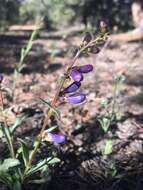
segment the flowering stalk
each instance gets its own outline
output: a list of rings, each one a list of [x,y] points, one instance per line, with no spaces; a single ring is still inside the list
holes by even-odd
[[[43,134],[48,124],[48,120],[49,120],[53,113],[53,108],[55,108],[58,100],[59,100],[60,94],[61,93],[64,86],[65,82],[69,77],[71,73],[75,63],[81,54],[82,53],[86,51],[90,52],[88,48],[92,47],[99,43],[101,41],[105,41],[104,36],[100,36],[93,40],[92,41],[92,37],[90,40],[88,35],[88,40],[89,41],[85,40],[87,42],[81,46],[74,57],[69,61],[68,65],[69,65],[64,75],[61,79],[59,87],[56,92],[53,100],[51,103],[51,107],[49,108],[46,116],[45,117],[42,128],[37,138],[36,144],[33,151],[32,152],[30,156],[29,161],[24,172],[23,179],[24,180],[26,176],[27,173],[31,167],[33,160],[34,160],[37,153],[39,147],[41,143]],[[85,95],[83,94],[78,94],[76,95],[72,95],[68,97],[69,102],[74,103],[79,103],[85,100]],[[86,72],[88,72],[92,70],[92,68],[89,69],[89,67],[87,68],[90,70]],[[82,73],[86,73],[85,71]],[[83,70],[83,69],[84,68],[80,69]]]
[[[19,77],[19,75],[23,70],[26,67],[25,60],[27,57],[33,45],[33,41],[38,33],[40,28],[40,23],[39,23],[35,25],[35,29],[33,31],[27,44],[26,47],[21,49],[20,62],[16,65],[15,65],[13,77],[13,92],[12,96],[15,100],[15,92]]]
[[[49,120],[53,113],[53,112],[52,108],[49,108],[49,109],[46,116],[45,117],[43,125],[41,130],[38,136],[36,145],[35,146],[34,150],[33,150],[29,159],[29,161],[26,168],[24,172],[23,179],[23,181],[25,177],[27,172],[31,167],[33,161],[36,155],[38,149],[41,143],[42,139],[43,132],[44,132],[48,124],[48,120]],[[51,107],[55,107],[56,104],[59,97],[59,95],[63,87],[69,73],[70,69],[68,67],[67,71],[63,77],[64,78],[61,78],[60,84],[58,89],[57,90],[53,100],[51,104]],[[80,54],[79,53],[78,51],[76,55],[73,59],[74,60],[71,60],[70,64],[70,68],[72,68],[72,67],[76,61]]]

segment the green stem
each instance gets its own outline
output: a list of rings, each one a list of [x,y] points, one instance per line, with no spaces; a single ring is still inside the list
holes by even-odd
[[[37,153],[37,152],[42,140],[42,135],[47,126],[49,118],[52,116],[53,112],[53,111],[50,107],[47,114],[47,115],[44,120],[43,126],[38,136],[36,144],[33,151],[32,151],[31,155],[29,159],[29,161],[25,169],[23,176],[23,182],[25,178],[27,173],[31,167],[33,161]],[[61,90],[63,87],[64,83],[66,79],[66,76],[64,76],[61,81],[59,88],[56,93],[51,105],[53,107],[55,107],[55,105],[59,96],[59,94]]]
[[[112,110],[112,115],[111,113],[112,120],[114,117],[115,112],[116,114],[115,110],[117,102],[116,100],[117,96],[118,85],[117,82],[115,82],[113,92],[113,97]]]
[[[22,71],[24,67],[24,64],[25,60],[29,53],[32,47],[32,45],[31,45],[37,34],[40,28],[38,26],[40,25],[36,25],[35,29],[33,31],[27,44],[26,48],[23,48],[21,51],[21,55],[20,60],[18,64],[18,65],[15,66],[13,78],[13,92],[12,96],[13,94],[13,99],[17,99],[15,97],[15,90],[19,79],[19,75]]]

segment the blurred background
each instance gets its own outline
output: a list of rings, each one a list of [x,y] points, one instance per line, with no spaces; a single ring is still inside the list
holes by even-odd
[[[10,25],[17,24],[33,24],[38,19],[42,17],[43,19],[43,24],[45,29],[57,29],[68,26],[81,24],[87,27],[91,26],[93,27],[97,26],[98,22],[102,19],[106,20],[111,28],[115,29],[126,30],[132,27],[131,12],[131,8],[132,0],[0,0],[0,29],[3,30],[7,29]]]

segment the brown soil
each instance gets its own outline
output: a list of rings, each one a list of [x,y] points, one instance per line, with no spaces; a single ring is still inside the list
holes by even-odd
[[[86,103],[79,106],[73,106],[69,104],[60,106],[61,115],[62,119],[62,123],[58,123],[54,117],[50,122],[52,124],[58,124],[60,132],[68,135],[66,143],[60,146],[53,146],[61,160],[61,164],[51,170],[52,179],[44,189],[57,190],[121,190],[138,190],[142,189],[143,181],[143,143],[142,145],[143,136],[143,68],[142,64],[143,56],[142,52],[143,46],[142,42],[133,42],[135,43],[114,44],[110,44],[108,48],[104,49],[98,56],[80,57],[77,64],[84,64],[89,63],[94,65],[94,72],[87,74],[82,84],[82,89],[88,94]],[[64,71],[67,60],[66,51],[73,45],[79,45],[80,41],[80,37],[71,37],[67,39],[40,39],[35,41],[32,49],[26,61],[27,65],[22,74],[20,75],[15,94],[14,103],[12,103],[10,96],[5,94],[5,105],[7,109],[8,118],[8,122],[12,123],[17,115],[28,112],[29,116],[22,126],[18,129],[17,134],[24,137],[30,136],[33,137],[40,128],[44,113],[47,108],[41,103],[37,101],[40,98],[51,100],[57,87],[57,81]],[[14,64],[17,64],[20,56],[20,48],[25,44],[26,39],[9,38],[9,39],[3,37],[0,44],[0,73],[4,73],[4,81],[3,85],[10,91],[12,86],[12,78]],[[121,119],[112,123],[108,132],[105,135],[97,119],[105,113],[100,104],[106,97],[110,102],[113,97],[113,74],[121,73],[125,75],[126,79],[122,85],[120,92],[117,97],[117,101],[122,115]],[[113,150],[112,154],[108,155],[103,154],[107,138],[113,140]],[[38,186],[29,187],[25,189],[38,189]],[[50,55],[54,47],[55,56]],[[3,151],[1,151],[0,157],[3,157]],[[113,174],[116,170],[116,175]]]

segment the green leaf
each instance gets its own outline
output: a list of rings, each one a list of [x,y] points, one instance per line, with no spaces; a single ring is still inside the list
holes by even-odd
[[[101,104],[101,107],[105,109],[107,108],[109,103],[107,99],[103,99],[100,104]]]
[[[1,129],[0,130],[0,138],[4,137],[3,136],[3,133]]]
[[[104,154],[106,155],[110,155],[112,153],[113,149],[113,141],[110,139],[106,141],[105,149],[104,150]]]
[[[43,169],[43,168],[47,163],[50,159],[51,161],[51,157],[48,158],[43,160],[41,160],[27,172],[27,176],[29,176]]]
[[[4,136],[2,128],[2,123],[0,123],[0,138],[2,138]]]
[[[0,166],[0,173],[1,171],[5,172],[9,170],[11,168],[19,165],[20,163],[18,159],[10,158],[6,159],[4,161]]]
[[[49,158],[39,161],[38,164],[37,164],[30,169],[27,173],[27,176],[33,175],[35,173],[39,171],[41,171],[48,165],[53,165],[60,162],[60,159],[56,158],[49,157]]]
[[[18,127],[22,124],[22,123],[28,116],[28,114],[23,114],[19,117],[17,117],[15,122],[10,129],[11,131],[12,134],[17,128]]]
[[[80,130],[82,127],[82,125],[81,124],[77,124],[75,127],[76,130]]]
[[[107,118],[105,117],[103,118],[98,120],[101,126],[105,133],[106,132],[107,132],[111,122],[110,119],[111,118]]]
[[[16,190],[22,190],[22,186],[21,182],[16,180],[13,186],[13,189]]]
[[[26,64],[22,64],[23,65],[20,65],[18,70],[19,74],[25,67],[26,69]]]
[[[56,124],[55,126],[53,126],[48,129],[46,129],[47,132],[51,132],[57,128]]]
[[[0,183],[1,181],[4,185],[5,184],[10,187],[11,185],[12,187],[12,181],[13,183],[11,175],[6,172],[0,171]]]
[[[56,158],[54,158],[48,162],[48,165],[53,165],[60,162],[60,159],[55,157]]]
[[[31,180],[30,179],[29,183],[34,184],[42,184],[47,182],[48,180],[44,178],[39,179]]]
[[[29,149],[27,145],[22,139],[18,138],[18,140],[21,146],[21,150],[22,156],[25,166],[26,166],[29,160]]]
[[[38,184],[46,183],[46,182],[50,181],[51,177],[51,176],[49,172],[49,167],[46,165],[44,166],[43,167],[40,174],[41,178],[40,179],[36,179],[29,181],[29,183],[33,183]]]
[[[114,177],[117,175],[117,170],[115,165],[113,164],[112,168],[111,169],[111,176]]]
[[[47,164],[46,166],[44,166],[41,172],[41,177],[47,180],[49,180],[51,176],[50,175],[49,168]]]
[[[113,80],[118,83],[120,83],[121,81],[121,83],[125,81],[125,79],[126,79],[124,75],[120,74],[116,74],[113,76]]]

